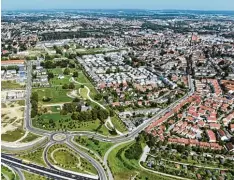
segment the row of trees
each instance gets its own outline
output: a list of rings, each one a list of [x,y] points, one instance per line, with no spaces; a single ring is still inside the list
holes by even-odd
[[[70,117],[74,120],[85,121],[95,120],[99,119],[100,121],[104,122],[104,120],[108,118],[109,114],[110,113],[106,110],[102,109],[98,109],[94,108],[94,109],[86,111],[77,112],[73,112],[72,116]]]
[[[66,83],[61,87],[64,89],[75,89],[75,87],[74,83],[70,82],[72,83],[66,84]]]
[[[76,66],[75,62],[72,60],[64,59],[66,60],[56,61],[50,60],[42,61],[40,64],[41,66],[47,69],[52,69],[58,67],[58,66],[62,68],[70,67],[71,68],[75,68]]]
[[[31,112],[31,117],[34,118],[38,113],[38,93],[37,92],[33,92],[31,95],[31,109],[32,107]]]
[[[96,106],[91,109],[93,110],[81,111],[83,103],[77,98],[75,99],[74,99],[72,103],[65,103],[63,106],[63,108],[60,113],[63,115],[67,115],[68,113],[72,113],[72,114],[71,118],[74,120],[86,121],[95,120],[99,119],[99,120],[103,121],[108,118],[109,115],[113,117],[114,115],[114,111],[112,110],[106,110],[99,108],[101,107],[96,107]]]
[[[17,66],[1,66],[1,70],[16,70],[18,72],[19,71],[19,67]]]

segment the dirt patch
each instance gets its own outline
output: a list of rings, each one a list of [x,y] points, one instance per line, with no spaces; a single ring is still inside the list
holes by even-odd
[[[24,112],[24,108],[17,106],[19,107],[14,107],[2,108],[1,111],[1,134],[5,134],[8,131],[13,131],[17,129],[18,128],[22,128],[23,124]]]

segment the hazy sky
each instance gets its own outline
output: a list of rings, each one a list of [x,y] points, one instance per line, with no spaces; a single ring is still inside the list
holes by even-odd
[[[2,10],[15,9],[13,10],[20,9],[96,9],[152,9],[183,9],[187,10],[191,9],[196,10],[234,10],[234,0],[2,0]]]

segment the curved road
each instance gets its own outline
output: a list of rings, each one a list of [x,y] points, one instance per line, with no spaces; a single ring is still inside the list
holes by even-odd
[[[62,132],[67,134],[68,136],[66,143],[69,147],[90,161],[98,171],[99,176],[101,180],[106,180],[107,178],[105,171],[101,165],[94,159],[87,154],[78,149],[72,142],[71,139],[74,135],[83,135],[92,136],[96,139],[102,141],[107,141],[115,143],[119,143],[114,146],[110,149],[108,151],[105,155],[104,160],[104,164],[105,162],[107,166],[107,161],[108,155],[111,151],[113,149],[119,145],[123,143],[125,143],[132,140],[143,130],[154,121],[164,115],[164,114],[172,109],[179,103],[185,99],[189,96],[193,94],[194,90],[192,83],[191,77],[188,75],[189,86],[190,88],[190,92],[185,95],[185,96],[169,105],[166,109],[164,109],[144,123],[139,126],[134,130],[125,135],[118,136],[114,137],[109,137],[98,134],[91,132],[86,131],[66,132]],[[27,67],[28,78],[26,90],[27,91],[26,95],[26,99],[25,116],[24,125],[27,130],[39,135],[48,137],[51,139],[52,135],[56,133],[57,132],[53,132],[45,130],[40,129],[33,127],[31,119],[31,106],[30,99],[32,86],[32,82],[31,80],[32,76],[31,72],[32,68],[32,64],[31,61],[27,61]],[[105,109],[105,107],[99,103],[95,101],[90,98],[89,93],[89,87],[88,89],[88,93],[87,95],[91,101],[99,105]]]

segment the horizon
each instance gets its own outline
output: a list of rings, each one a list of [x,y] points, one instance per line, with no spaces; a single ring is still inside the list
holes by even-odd
[[[107,10],[114,9],[125,9],[148,10],[187,10],[210,11],[234,11],[234,0],[205,0],[207,1],[199,0],[190,0],[192,1],[184,0],[163,0],[165,1],[157,0],[153,1],[149,0],[141,1],[143,0],[122,0],[114,1],[110,2],[109,0],[88,0],[84,1],[74,0],[49,0],[51,1],[43,0],[35,0],[31,1],[23,0],[20,1],[16,0],[2,0],[2,10],[5,11],[28,10],[49,10],[53,9],[60,10],[69,10],[73,9],[77,10],[78,9],[82,10],[87,9],[87,10],[96,9],[103,9]]]
[[[234,10],[229,10],[215,9],[209,10],[211,9],[153,9],[133,8],[132,9],[128,8],[79,8],[75,9],[69,8],[66,9],[62,8],[53,8],[41,9],[37,8],[39,9],[2,9],[2,11],[37,11],[44,10],[42,11],[59,10],[126,10],[124,11],[129,10],[137,10],[154,11],[233,11],[234,13]]]

